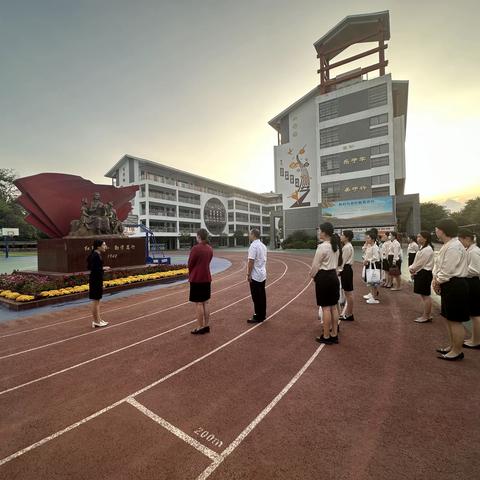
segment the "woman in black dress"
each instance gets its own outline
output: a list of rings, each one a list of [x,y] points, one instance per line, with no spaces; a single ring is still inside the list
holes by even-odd
[[[89,297],[92,301],[92,312],[93,318],[92,327],[97,328],[106,327],[108,323],[100,318],[100,303],[103,293],[103,273],[110,268],[103,265],[102,255],[107,249],[106,243],[102,240],[96,239],[93,243],[93,248],[87,259],[87,266],[90,271],[89,282]]]

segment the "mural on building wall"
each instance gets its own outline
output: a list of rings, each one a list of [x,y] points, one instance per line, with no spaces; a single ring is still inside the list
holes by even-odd
[[[293,202],[289,208],[307,207],[311,205],[308,197],[311,191],[310,183],[311,179],[309,168],[310,164],[305,155],[306,151],[306,145],[297,150],[299,151],[289,148],[286,154],[291,158],[284,164],[282,158],[279,163],[280,175],[284,180],[284,182],[289,184],[291,193],[286,197],[293,199]]]

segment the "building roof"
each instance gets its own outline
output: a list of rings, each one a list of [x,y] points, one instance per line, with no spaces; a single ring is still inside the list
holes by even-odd
[[[311,90],[306,94],[281,112],[269,121],[268,124],[278,131],[280,130],[280,122],[282,118],[293,110],[298,106],[302,104],[309,99],[320,95],[319,87],[317,86]]]
[[[186,177],[208,183],[251,196],[261,197],[265,200],[270,200],[277,197],[281,203],[280,196],[282,195],[271,192],[267,193],[260,193],[254,192],[241,188],[226,184],[204,177],[181,170],[153,161],[134,156],[126,153],[121,159],[117,161],[115,165],[104,175],[105,177],[114,178],[117,170],[119,169],[122,162],[128,159],[132,159],[137,160],[147,165],[150,165],[157,168],[161,168],[180,176]]]
[[[363,43],[375,41],[373,37],[378,33],[379,22],[383,28],[383,40],[390,40],[389,11],[381,11],[383,12],[353,15],[347,16],[328,32],[313,44],[316,50],[318,55],[322,54],[329,60],[335,57],[351,45],[357,43]]]

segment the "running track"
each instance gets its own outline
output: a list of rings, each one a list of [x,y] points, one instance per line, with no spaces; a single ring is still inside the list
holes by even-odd
[[[369,306],[360,301],[365,289],[358,279],[356,321],[341,324],[340,345],[322,347],[313,340],[319,332],[313,289],[308,274],[311,257],[302,255],[269,254],[268,321],[255,327],[244,322],[252,312],[248,286],[245,280],[244,253],[221,253],[233,266],[214,277],[212,302],[212,334],[192,337],[193,309],[187,301],[186,284],[110,301],[104,305],[104,317],[112,324],[106,329],[92,331],[86,305],[1,324],[0,328],[0,479],[7,479],[238,479],[423,479],[477,479],[480,468],[479,372],[480,352],[467,350],[464,362],[448,363],[436,359],[434,349],[445,342],[442,322],[437,315],[433,324],[417,325],[410,321],[418,315],[420,306],[409,287],[400,292],[382,292],[382,304]]]

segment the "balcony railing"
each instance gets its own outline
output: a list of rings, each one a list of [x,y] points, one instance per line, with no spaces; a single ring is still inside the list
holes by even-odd
[[[177,232],[177,228],[175,227],[165,227],[151,226],[150,229],[151,230],[154,232],[165,233],[175,233]]]

